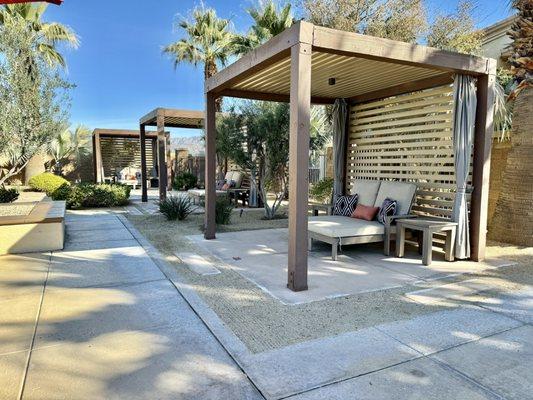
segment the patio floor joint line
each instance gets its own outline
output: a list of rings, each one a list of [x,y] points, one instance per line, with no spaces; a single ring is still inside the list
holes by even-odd
[[[44,299],[45,292],[49,277],[52,260],[52,252],[49,252],[47,270],[40,297],[39,302],[38,308],[36,314],[34,327],[27,356],[19,389],[17,400],[21,400],[24,394],[24,390],[30,364],[37,331],[41,312]]]

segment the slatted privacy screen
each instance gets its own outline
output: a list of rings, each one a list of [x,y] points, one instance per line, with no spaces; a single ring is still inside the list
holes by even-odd
[[[453,86],[447,85],[426,90],[355,105],[350,108],[350,123],[347,165],[347,184],[350,191],[354,179],[393,180],[415,182],[418,187],[413,213],[450,218],[455,194],[455,183],[454,160],[452,142]]]
[[[106,137],[101,137],[100,140],[103,167],[105,176],[110,177],[114,176],[122,169],[126,167],[141,168],[140,142],[138,138]],[[151,175],[154,164],[153,152],[154,153],[153,139],[146,139],[146,154],[148,175]]]

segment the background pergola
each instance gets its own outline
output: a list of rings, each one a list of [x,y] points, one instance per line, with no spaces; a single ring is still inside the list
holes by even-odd
[[[146,162],[146,150],[145,146],[146,126],[153,126],[157,127],[158,166],[159,180],[159,194],[160,200],[166,199],[166,191],[171,189],[171,184],[168,180],[167,160],[169,157],[170,148],[165,137],[165,127],[178,128],[191,128],[202,129],[204,125],[204,112],[193,110],[183,110],[173,109],[157,108],[143,116],[140,120],[141,163],[142,183],[142,202],[148,202],[146,177],[147,179]]]
[[[94,178],[97,183],[102,183],[105,179],[105,169],[102,146],[107,142],[112,144],[113,150],[119,153],[114,155],[116,159],[117,167],[122,167],[132,166],[130,161],[140,162],[141,158],[140,148],[137,148],[137,153],[132,153],[128,150],[123,148],[126,142],[134,140],[137,144],[140,137],[140,132],[135,130],[113,129],[97,128],[93,130],[92,138]],[[145,132],[145,142],[152,143],[152,157],[155,158],[155,146],[157,139],[157,132]],[[121,163],[122,152],[125,152],[123,159]],[[111,168],[112,170],[117,168]]]
[[[295,291],[307,289],[307,228],[308,171],[310,104],[331,104],[338,98],[345,98],[352,109],[362,103],[450,84],[456,73],[475,76],[477,80],[477,104],[474,145],[473,184],[470,213],[471,223],[471,253],[474,260],[482,260],[485,252],[490,153],[492,130],[493,96],[496,67],[495,60],[444,51],[432,48],[320,27],[301,21],[205,81],[206,107],[206,194],[205,239],[215,239],[215,166],[215,99],[221,96],[227,96],[263,100],[290,102],[289,219],[288,286]]]

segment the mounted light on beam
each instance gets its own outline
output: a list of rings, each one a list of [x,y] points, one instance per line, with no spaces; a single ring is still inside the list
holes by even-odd
[[[332,86],[336,84],[336,78],[333,77],[328,79],[328,83],[331,87]]]

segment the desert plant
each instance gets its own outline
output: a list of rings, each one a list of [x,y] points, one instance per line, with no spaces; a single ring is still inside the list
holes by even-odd
[[[191,189],[195,187],[197,183],[197,177],[191,173],[185,172],[177,175],[176,176],[173,183],[173,188],[176,190],[187,190]]]
[[[182,196],[170,196],[165,199],[158,202],[159,210],[169,220],[185,220],[192,212],[194,208],[189,198]]]
[[[333,186],[334,181],[333,178],[324,178],[311,186],[310,191],[310,196],[314,199],[320,202],[325,203],[330,201],[332,196]]]
[[[16,200],[19,196],[19,191],[14,188],[8,189],[4,187],[0,187],[0,203],[10,203]]]
[[[231,217],[234,207],[226,196],[220,196],[216,198],[215,218],[216,224],[221,225],[227,225],[231,223]]]
[[[68,181],[61,177],[53,174],[45,172],[37,175],[31,178],[28,183],[32,189],[37,191],[44,192],[49,196],[53,197],[53,193],[63,185],[69,185]]]

